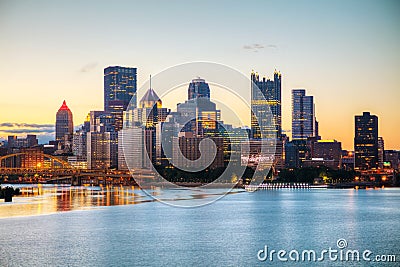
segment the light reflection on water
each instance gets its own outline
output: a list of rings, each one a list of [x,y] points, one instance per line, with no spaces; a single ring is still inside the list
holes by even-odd
[[[312,249],[319,252],[330,247],[337,248],[336,241],[342,237],[348,241],[348,249],[369,250],[374,254],[396,254],[396,259],[400,259],[399,249],[400,239],[399,223],[400,219],[400,189],[396,188],[377,190],[267,190],[250,193],[231,194],[210,205],[188,209],[176,208],[156,202],[137,188],[127,187],[56,187],[47,185],[30,189],[30,193],[14,199],[12,204],[0,202],[0,215],[12,217],[0,219],[0,266],[226,266],[282,266],[284,262],[276,261],[259,262],[256,253],[267,245],[270,250],[297,250]],[[288,262],[283,266],[398,266],[399,262],[391,263],[344,262],[327,260],[323,262]],[[207,197],[203,190],[171,190],[164,195],[179,202],[195,202],[200,198]],[[21,209],[20,214],[53,214],[44,216],[18,216],[17,209]],[[222,190],[207,191],[210,198]],[[161,190],[153,189],[150,194],[159,194]],[[130,203],[134,204],[153,201],[139,205],[123,205]],[[65,210],[76,210],[72,212],[62,212]]]
[[[15,188],[20,188],[22,194],[18,196],[13,196],[13,202],[7,203],[0,201],[0,218],[23,216],[42,215],[68,211],[92,209],[104,206],[129,205],[157,201],[160,194],[160,188],[153,188],[150,190],[146,190],[147,194],[138,187],[132,186],[74,186],[42,184],[31,184],[9,185],[1,185],[4,186],[11,186]],[[162,201],[179,201],[183,203],[189,201],[194,201],[217,195],[224,195],[227,191],[223,189],[211,189],[206,192],[199,190],[194,195],[192,190],[169,190],[167,194],[163,191],[163,198],[158,199]],[[231,193],[239,192],[237,189]]]

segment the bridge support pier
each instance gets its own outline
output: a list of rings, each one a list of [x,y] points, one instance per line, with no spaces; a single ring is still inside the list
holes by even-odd
[[[81,186],[82,184],[82,180],[80,176],[74,176],[76,175],[72,176],[71,183],[72,186]]]

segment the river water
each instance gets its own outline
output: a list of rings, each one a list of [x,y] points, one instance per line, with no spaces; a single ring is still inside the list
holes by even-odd
[[[185,190],[172,190],[162,195],[168,197],[171,206],[155,200],[152,196],[158,196],[160,189],[149,190],[149,195],[134,187],[77,187],[45,185],[21,185],[24,193],[9,203],[0,202],[0,266],[212,266],[262,266],[270,265],[281,266],[308,265],[323,266],[400,266],[400,189],[394,188],[370,190],[296,189],[267,190],[252,192],[237,190],[210,204],[199,207],[181,208],[179,203],[192,204],[199,198],[188,195]],[[357,250],[360,254],[360,261],[339,257],[348,250]],[[330,259],[326,253],[322,260],[318,260],[322,251],[331,249],[337,249],[338,259]],[[312,250],[317,253],[316,260],[301,259],[303,250]],[[377,262],[376,255],[388,257],[393,254],[398,262]],[[225,190],[211,189],[206,193],[201,192],[202,199],[212,195],[222,194]],[[288,252],[280,261],[275,253],[269,258],[271,250]],[[362,253],[367,250],[371,252],[366,259],[362,259]],[[293,249],[300,253],[298,261],[295,253],[289,254]],[[268,252],[265,259],[265,248]]]

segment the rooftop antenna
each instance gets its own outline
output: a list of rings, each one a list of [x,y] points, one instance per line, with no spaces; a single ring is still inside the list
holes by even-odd
[[[151,73],[150,76],[150,90],[152,88],[151,85]]]

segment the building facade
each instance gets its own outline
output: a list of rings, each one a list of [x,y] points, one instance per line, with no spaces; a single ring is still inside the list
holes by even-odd
[[[192,99],[203,98],[203,97],[206,98],[210,99],[210,89],[208,83],[206,83],[204,79],[198,78],[197,79],[193,79],[189,85],[188,92],[188,100]]]
[[[281,74],[275,70],[274,75],[274,80],[271,80],[264,77],[260,80],[258,73],[251,72],[251,107],[252,111],[251,118],[252,139],[257,139],[268,138],[272,137],[280,140],[282,132],[281,100]],[[262,136],[267,135],[269,136]]]
[[[67,105],[65,100],[64,99],[62,106],[61,106],[56,114],[56,124],[55,128],[56,132],[56,141],[61,141],[62,143],[65,139],[65,136],[69,136],[66,138],[71,140],[69,141],[72,141],[73,128],[73,116],[71,111]]]
[[[355,156],[354,154],[355,170],[363,170],[374,169],[378,168],[378,164],[379,160],[378,156],[378,117],[375,115],[371,115],[370,112],[363,112],[363,115],[355,115],[355,126],[354,149]]]
[[[36,135],[27,135],[27,137],[25,138],[19,138],[16,136],[8,136],[8,142],[7,144],[8,148],[22,148],[22,147],[26,148],[36,146],[38,145],[38,140]]]
[[[292,92],[292,140],[305,140],[310,137],[313,137],[317,135],[316,130],[316,123],[315,114],[314,101],[313,96],[307,96],[305,89],[293,89]]]
[[[123,113],[127,108],[132,99],[132,106],[136,107],[137,76],[137,68],[132,68],[116,66],[111,66],[104,69],[104,111],[111,113],[115,119],[115,130],[118,131],[123,128]]]

